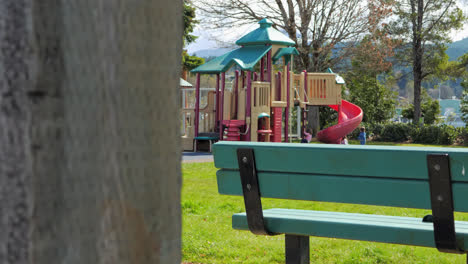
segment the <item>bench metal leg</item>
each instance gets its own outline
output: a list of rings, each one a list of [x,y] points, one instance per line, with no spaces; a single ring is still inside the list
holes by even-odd
[[[286,264],[310,264],[310,259],[309,255],[310,253],[309,240],[308,236],[285,235],[285,246]]]

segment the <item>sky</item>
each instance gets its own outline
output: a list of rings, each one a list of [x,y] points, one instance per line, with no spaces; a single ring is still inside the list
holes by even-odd
[[[200,50],[211,49],[215,49],[225,47],[226,44],[218,43],[214,40],[216,35],[222,35],[226,38],[223,40],[235,46],[235,41],[245,34],[258,27],[258,25],[254,24],[250,26],[246,26],[229,30],[221,30],[218,32],[213,32],[205,31],[200,23],[194,30],[193,35],[198,36],[197,40],[186,47],[189,54],[193,54]],[[457,41],[468,37],[468,22],[462,30],[452,32],[451,35],[453,41]],[[468,13],[468,1],[463,1],[458,4],[467,15]],[[202,15],[197,11],[197,18]]]
[[[197,40],[186,47],[187,51],[191,54],[195,53],[200,50],[211,49],[215,49],[223,47],[223,44],[217,42],[212,39],[214,38],[209,32],[203,31],[201,27],[197,27],[194,31],[193,35],[198,36]],[[451,37],[454,42],[468,37],[468,25],[465,25],[463,29],[459,31],[452,32]],[[238,30],[236,35],[231,36],[231,42],[234,46],[234,42],[243,35],[244,30]],[[239,36],[237,39],[234,37]],[[230,39],[226,39],[227,42]]]

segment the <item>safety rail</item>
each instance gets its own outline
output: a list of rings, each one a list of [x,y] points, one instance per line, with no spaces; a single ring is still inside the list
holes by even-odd
[[[308,105],[335,105],[340,104],[341,100],[341,90],[342,85],[336,83],[335,78],[336,78],[335,74],[329,73],[307,73],[307,79],[306,92],[308,96]]]
[[[251,88],[252,96],[252,107],[270,106],[270,99],[271,101],[270,92],[270,83],[268,82],[252,82],[252,90]]]

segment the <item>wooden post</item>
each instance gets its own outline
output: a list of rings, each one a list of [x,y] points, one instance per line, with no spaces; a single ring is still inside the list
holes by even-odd
[[[223,129],[224,111],[224,102],[225,84],[225,72],[222,72],[221,75],[221,87],[220,102],[220,106],[219,133],[219,140],[223,140]]]
[[[179,84],[182,44],[182,2],[141,0],[88,1],[24,0],[4,0],[0,5],[1,40],[0,45],[0,105],[0,183],[0,263],[48,264],[115,263],[181,263],[180,157]]]
[[[242,84],[242,88],[241,86],[242,90],[245,86],[245,73],[242,69],[241,72],[241,77],[242,83],[241,81]]]
[[[251,128],[251,121],[252,123],[251,116],[251,109],[252,105],[251,100],[252,100],[251,95],[251,84],[252,86],[251,77],[251,73],[250,71],[246,71],[247,76],[247,80],[246,99],[246,123],[248,119],[249,120],[251,120],[246,124]],[[250,129],[246,136],[246,140],[250,142],[252,130]],[[256,132],[257,131],[253,132],[256,133]]]
[[[195,126],[194,129],[195,129],[194,134],[195,137],[198,137],[199,131],[199,123],[200,115],[199,117],[200,99],[200,73],[197,73],[196,78],[195,98],[195,107],[194,126]]]
[[[278,101],[282,101],[282,83],[281,72],[278,72],[277,75],[276,87],[276,91],[275,100]]]

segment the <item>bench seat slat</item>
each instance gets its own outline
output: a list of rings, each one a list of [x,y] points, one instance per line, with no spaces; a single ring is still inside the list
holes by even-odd
[[[241,148],[254,148],[257,171],[325,174],[338,175],[352,175],[378,177],[393,178],[421,179],[428,180],[428,175],[426,161],[427,154],[440,153],[448,153],[450,157],[452,181],[468,182],[468,166],[468,148],[443,148],[378,146],[306,144],[271,143],[247,142],[230,142],[224,141],[214,144],[214,160],[216,168],[233,169],[238,169],[236,149]]]
[[[281,173],[267,172],[257,172],[262,197],[302,200],[348,203],[414,208],[431,209],[429,185],[427,181],[421,180],[416,180],[346,176],[317,175],[309,174]],[[220,194],[233,195],[242,195],[239,171],[222,169],[217,171],[218,190]],[[454,207],[455,211],[464,212],[468,212],[468,183],[462,182],[453,183],[453,191]]]
[[[263,211],[265,221],[267,229],[271,232],[310,236],[327,237],[378,242],[409,245],[429,247],[435,247],[432,223],[425,223],[419,218],[375,215],[349,213],[318,211],[287,209],[269,209]],[[468,248],[468,222],[455,221],[457,242],[459,247],[466,251]],[[232,218],[233,229],[248,230],[247,220],[244,212],[239,214],[234,214]]]

